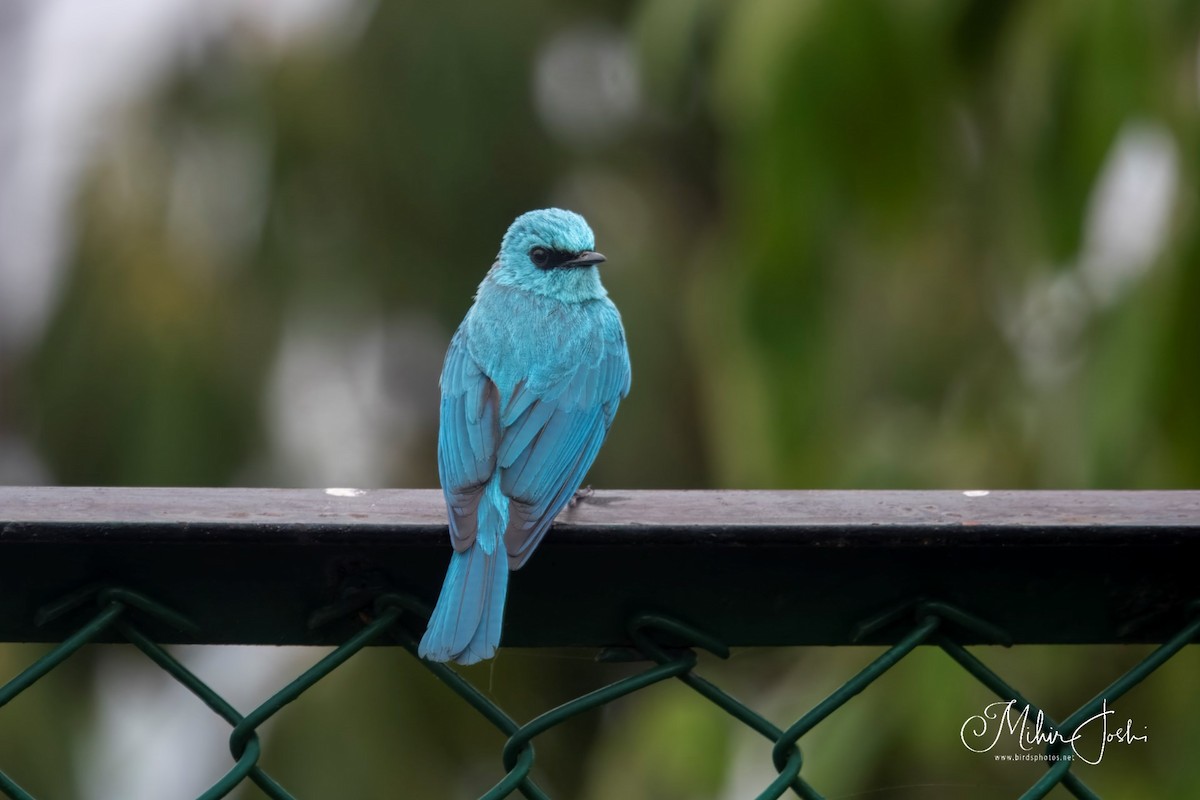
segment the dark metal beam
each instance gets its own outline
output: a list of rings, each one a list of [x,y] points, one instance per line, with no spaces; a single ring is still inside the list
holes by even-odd
[[[709,631],[732,646],[848,644],[859,622],[922,598],[949,602],[1008,631],[1016,642],[1153,642],[1177,631],[1188,603],[1200,597],[1200,492],[1165,492],[757,491],[602,491],[561,517],[535,557],[511,581],[505,644],[602,646],[624,642],[624,622],[639,611],[663,611]],[[88,585],[119,585],[150,595],[194,620],[203,631],[198,636],[151,626],[162,641],[280,644],[332,644],[343,640],[355,619],[312,631],[306,624],[313,611],[345,597],[390,589],[433,602],[450,552],[440,491],[380,490],[356,494],[331,490],[0,487],[0,641],[57,641],[76,627],[86,609],[38,628],[33,622],[38,609]],[[870,635],[869,643],[892,642],[906,627],[903,622]]]

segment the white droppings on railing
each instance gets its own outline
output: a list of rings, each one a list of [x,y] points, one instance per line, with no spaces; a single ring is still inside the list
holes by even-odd
[[[986,496],[990,494],[990,490],[968,490],[963,492],[964,496],[973,498],[976,497],[982,497]]]
[[[341,497],[358,497],[367,494],[365,490],[350,488],[328,488],[324,491],[327,495]]]

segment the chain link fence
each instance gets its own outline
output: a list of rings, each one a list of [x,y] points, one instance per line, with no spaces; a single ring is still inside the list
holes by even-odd
[[[1063,720],[1057,721],[964,647],[979,642],[1013,644],[1013,633],[961,603],[925,596],[897,603],[851,627],[842,644],[890,642],[883,654],[789,725],[780,727],[696,672],[698,650],[726,659],[730,644],[723,637],[671,614],[639,611],[626,616],[623,642],[600,649],[600,661],[647,662],[646,668],[548,710],[521,724],[453,669],[441,664],[419,662],[507,738],[501,753],[502,770],[484,800],[521,796],[535,800],[550,800],[531,775],[537,737],[569,719],[664,681],[678,680],[695,692],[699,702],[710,702],[763,738],[763,757],[771,760],[778,776],[756,794],[760,800],[783,797],[822,798],[822,794],[805,779],[801,739],[920,646],[937,646],[967,674],[999,698],[1043,715],[1048,728],[1070,732],[1144,680],[1200,634],[1200,603],[1165,603],[1161,585],[1148,614],[1135,608],[1127,615],[1120,636],[1160,642],[1160,646]],[[412,593],[397,592],[356,581],[307,615],[303,625],[317,637],[331,629],[352,631],[327,655],[256,708],[239,711],[163,648],[162,640],[221,642],[220,631],[202,637],[199,625],[152,594],[124,585],[87,585],[37,609],[31,623],[39,629],[65,631],[54,648],[0,688],[0,710],[91,641],[122,641],[131,644],[229,724],[232,767],[199,798],[208,800],[225,797],[244,781],[252,781],[266,796],[279,800],[295,797],[259,765],[262,749],[257,729],[368,645],[397,644],[413,657],[429,608]],[[1041,799],[1059,786],[1078,798],[1098,797],[1072,769],[1069,741],[1060,738],[1047,747],[1049,769],[1022,796]],[[1166,523],[1143,518],[1130,534],[1161,543],[1167,530],[1193,540],[1200,529],[1199,501],[1188,492],[1184,514]],[[14,800],[36,800],[12,778],[0,770],[0,791]],[[21,537],[23,521],[0,524],[9,539]],[[94,525],[111,528],[114,522],[97,520]]]

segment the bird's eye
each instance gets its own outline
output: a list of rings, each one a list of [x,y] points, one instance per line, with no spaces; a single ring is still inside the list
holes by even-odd
[[[539,246],[533,248],[528,252],[532,263],[539,267],[543,267],[549,262],[549,252],[544,248]]]

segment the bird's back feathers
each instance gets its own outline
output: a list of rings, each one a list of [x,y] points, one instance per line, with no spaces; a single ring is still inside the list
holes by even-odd
[[[514,502],[505,536],[512,568],[519,568],[567,500],[576,491],[595,458],[631,381],[630,367],[619,313],[606,297],[568,306],[560,301],[485,281],[474,305],[450,344],[443,371],[441,425],[439,433],[439,474],[450,511],[452,540],[457,551],[470,546],[477,529],[475,511],[482,488],[498,469],[504,495]]]

